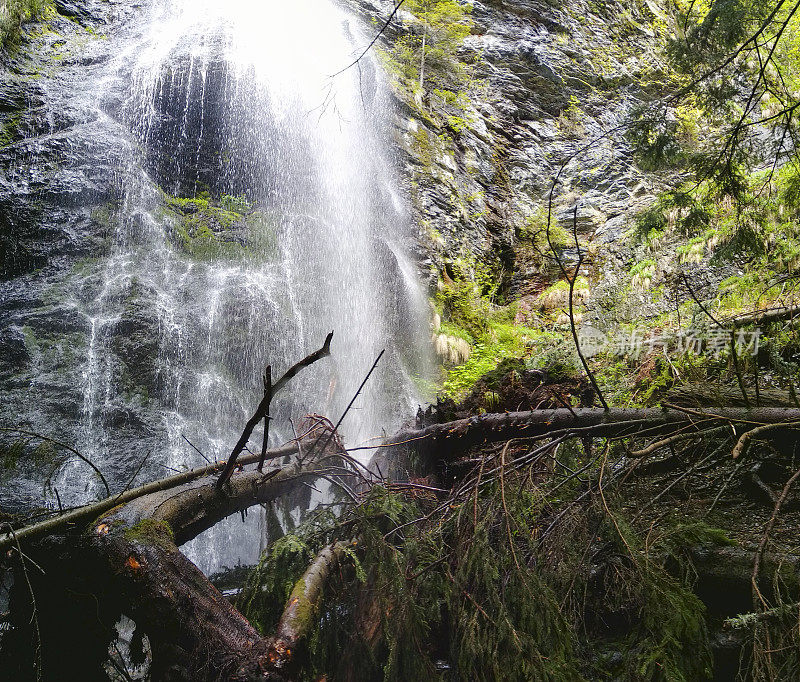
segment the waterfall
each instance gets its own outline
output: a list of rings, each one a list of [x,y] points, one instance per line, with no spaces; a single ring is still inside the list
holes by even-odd
[[[334,78],[330,75],[350,63],[374,30],[328,0],[157,0],[119,34],[116,56],[93,71],[92,101],[124,149],[114,174],[118,196],[102,210],[108,233],[105,256],[64,275],[65,301],[87,335],[74,390],[81,394],[75,438],[79,448],[106,470],[119,489],[146,456],[143,476],[154,477],[205,463],[188,441],[210,459],[224,459],[259,399],[265,364],[271,363],[274,378],[320,344],[334,330],[333,357],[304,371],[275,399],[270,437],[273,447],[290,439],[299,418],[312,412],[338,418],[381,349],[388,352],[341,429],[351,445],[393,431],[417,406],[413,378],[425,373],[426,310],[409,252],[410,224],[390,143],[390,110],[382,77],[371,55]],[[259,547],[257,514],[244,523],[237,517],[217,525],[185,549],[202,570],[256,560]],[[79,461],[69,463],[55,480],[63,500],[79,501],[101,492]]]

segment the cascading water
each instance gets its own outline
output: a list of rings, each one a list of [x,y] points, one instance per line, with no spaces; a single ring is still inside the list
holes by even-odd
[[[86,337],[76,389],[82,394],[75,442],[121,487],[149,451],[144,475],[153,477],[204,463],[183,436],[210,458],[225,458],[258,401],[264,364],[271,363],[274,377],[320,344],[334,330],[333,357],[304,371],[274,402],[273,446],[293,437],[289,419],[316,412],[337,418],[382,347],[388,353],[343,427],[349,444],[389,432],[417,406],[411,375],[424,373],[425,304],[416,283],[414,266],[405,254],[409,221],[398,193],[386,122],[390,118],[379,72],[369,59],[331,79],[368,39],[356,19],[327,0],[266,1],[262,0],[154,0],[146,18],[127,28],[115,58],[95,70],[94,105],[125,148],[115,174],[119,197],[104,210],[109,228],[107,255],[63,276],[64,304],[79,318]],[[238,518],[218,525],[187,548],[190,555],[204,571],[256,558],[259,546],[254,519],[242,525]],[[79,501],[100,491],[79,461],[62,469],[55,483],[64,501]]]

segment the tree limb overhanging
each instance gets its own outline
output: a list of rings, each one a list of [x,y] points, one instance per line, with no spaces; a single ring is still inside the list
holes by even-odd
[[[9,549],[18,541],[28,542],[53,532],[61,532],[78,529],[81,525],[113,508],[149,494],[173,488],[202,477],[218,473],[224,468],[226,462],[219,462],[154,481],[93,503],[16,530],[0,534],[0,553]],[[266,452],[270,458],[280,458],[293,455],[298,449],[292,444]],[[259,455],[249,455],[238,460],[242,466],[258,462]]]
[[[482,415],[419,429],[403,430],[388,438],[386,443],[367,449],[391,451],[403,448],[444,460],[454,457],[476,444],[498,442],[514,438],[528,438],[567,433],[598,436],[626,437],[645,432],[650,436],[665,436],[658,446],[662,447],[695,433],[704,433],[719,429],[721,424],[736,424],[740,435],[753,432],[748,440],[763,431],[795,428],[800,419],[800,409],[782,407],[689,409],[673,407],[668,409],[656,408],[613,408],[608,411],[596,408],[557,409]],[[114,507],[155,492],[172,489],[189,482],[218,472],[225,466],[224,461],[149,483],[53,518],[0,535],[0,552],[10,549],[16,541],[27,542],[51,533],[75,528]],[[268,457],[274,459],[298,454],[297,445],[293,443],[267,452]],[[258,462],[261,455],[242,456],[238,465],[244,466]],[[649,446],[631,454],[644,457],[658,449]],[[676,431],[683,428],[687,429],[679,435]],[[770,429],[760,429],[768,424]]]

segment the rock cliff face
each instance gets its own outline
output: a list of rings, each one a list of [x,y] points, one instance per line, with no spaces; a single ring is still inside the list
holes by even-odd
[[[665,27],[667,20],[655,2],[517,1],[471,2],[473,29],[459,56],[474,66],[474,80],[469,97],[460,108],[451,107],[432,92],[417,102],[406,88],[395,87],[399,103],[395,135],[405,154],[405,164],[418,225],[421,249],[431,266],[433,281],[457,256],[476,256],[493,265],[497,274],[505,279],[505,291],[512,300],[543,286],[538,274],[520,253],[518,236],[527,219],[540,218],[553,182],[558,178],[553,207],[556,221],[571,229],[573,205],[579,204],[578,227],[582,237],[604,243],[615,241],[629,224],[631,216],[650,203],[658,187],[657,180],[638,170],[625,137],[625,125],[634,106],[653,97],[651,79],[663,69],[658,57],[662,40],[653,30],[654,25]],[[414,29],[413,18],[403,16],[390,38]],[[364,12],[388,14],[392,3],[363,4]]]
[[[136,14],[139,8],[127,2],[56,3],[56,12],[44,23],[26,25],[19,48],[3,55],[0,79],[0,169],[0,397],[0,414],[5,425],[13,424],[75,442],[74,426],[84,407],[76,387],[81,383],[81,368],[92,333],[88,321],[73,314],[73,299],[93,283],[81,275],[82,265],[108,252],[110,210],[121,195],[117,170],[129,150],[119,122],[92,104],[90,89],[97,86],[99,70],[119,46],[114,36],[105,34]],[[132,427],[147,442],[145,422],[155,416],[143,413],[137,379],[125,369],[138,364],[136,359],[154,352],[150,338],[132,307],[125,340],[133,353],[116,367],[117,377],[130,388],[130,405],[116,408],[114,420],[122,432]],[[41,469],[4,487],[3,503],[12,507],[21,502],[41,501]],[[108,474],[120,476],[126,465],[120,461]],[[135,372],[147,374],[148,363],[142,363]]]
[[[100,341],[113,351],[101,376],[119,388],[104,409],[104,420],[114,429],[116,446],[133,443],[139,453],[158,448],[164,436],[159,407],[149,398],[159,391],[157,302],[144,286],[129,291],[111,339],[100,338],[108,328],[74,314],[74,303],[102,289],[95,260],[109,252],[113,226],[125,207],[125,181],[118,171],[133,159],[168,193],[187,196],[199,185],[217,194],[239,194],[236,173],[218,174],[222,128],[201,148],[188,148],[175,136],[172,153],[135,155],[137,143],[124,123],[125,83],[107,80],[103,67],[135,30],[144,5],[126,0],[71,2],[59,0],[45,23],[27,25],[20,48],[3,56],[0,102],[0,410],[4,419],[74,443],[74,423],[94,409],[76,387],[87,381],[83,361]],[[471,2],[473,28],[458,55],[471,69],[469,93],[454,103],[433,92],[422,98],[396,83],[395,139],[416,226],[418,260],[431,288],[458,257],[485,262],[499,281],[502,300],[524,300],[544,287],[541,265],[531,261],[523,234],[529,221],[538,220],[555,177],[554,210],[559,224],[571,225],[573,205],[579,201],[578,227],[584,240],[613,245],[633,214],[652,200],[658,181],[637,170],[621,128],[634,104],[650,97],[646,80],[659,71],[659,39],[652,27],[667,22],[655,3],[514,1]],[[177,63],[162,79],[160,107],[151,133],[167,140],[177,129],[170,121],[179,98],[188,103],[183,117],[189,122],[218,121],[212,108],[228,86],[223,64],[200,85],[188,65]],[[3,506],[15,506],[24,499],[41,499],[41,471],[34,472],[4,493]],[[348,1],[368,21],[387,16],[393,5],[388,1]],[[413,17],[402,12],[386,33],[384,47],[415,27]],[[109,462],[109,477],[126,481],[136,462]],[[148,215],[129,215],[131,241],[146,225]],[[222,216],[234,226],[230,239],[238,244],[239,214],[229,211]],[[197,208],[183,205],[176,215],[180,222]],[[186,91],[202,86],[202,98],[185,98]],[[595,260],[618,257],[609,245]],[[202,209],[221,216],[219,206]],[[364,88],[370,97],[368,68]],[[99,107],[93,92],[103,91]]]

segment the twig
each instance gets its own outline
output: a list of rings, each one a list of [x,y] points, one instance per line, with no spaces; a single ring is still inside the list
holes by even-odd
[[[329,332],[322,347],[294,365],[276,382],[272,385],[270,395],[265,395],[253,415],[246,424],[243,432],[233,449],[222,472],[217,481],[216,487],[220,491],[222,487],[232,474],[238,457],[245,448],[254,429],[267,413],[271,398],[292,378],[303,368],[312,364],[322,358],[330,355],[330,344],[334,332]]]
[[[577,218],[578,204],[576,203],[573,212],[573,237],[578,256],[578,260],[576,264],[574,273],[570,276],[562,260],[561,256],[553,245],[550,234],[550,227],[552,211],[552,205],[554,192],[558,178],[552,184],[548,200],[548,216],[546,230],[546,237],[550,248],[553,253],[562,272],[569,284],[568,309],[572,336],[577,353],[589,380],[603,408],[607,411],[609,407],[580,347],[574,316],[574,287],[583,263],[584,254],[580,247],[577,234]]]
[[[273,394],[271,375],[271,365],[267,365],[263,379],[265,408],[264,411],[264,424],[262,444],[260,459],[257,468],[259,472],[263,470],[263,467],[266,456],[269,432],[269,425],[271,418],[269,414],[269,409]]]
[[[660,490],[658,494],[645,502],[630,521],[631,525],[635,523],[642,515],[642,514],[676,485],[699,468],[703,464],[711,459],[722,449],[723,445],[713,450],[709,455],[695,463],[685,471],[678,476],[666,486]]]
[[[727,430],[728,426],[719,426],[708,430],[694,431],[690,433],[680,433],[672,435],[656,442],[642,449],[630,453],[632,457],[642,457],[647,456],[658,450],[682,441],[707,436],[713,433]]]
[[[208,457],[207,457],[184,435],[186,434],[181,434],[182,438],[205,460],[207,464],[211,464],[211,462]]]
[[[738,354],[736,350],[736,342],[735,331],[731,330],[730,346],[731,350],[731,358],[733,362],[736,378],[746,406],[750,408],[750,401],[745,386],[739,362]],[[758,406],[760,401],[759,400],[758,383],[756,380],[756,406]],[[756,360],[756,368],[758,364]]]
[[[300,439],[297,434],[297,432],[293,421],[290,417],[289,421],[294,435],[294,440],[297,446],[298,461],[303,462],[303,454]]]
[[[360,53],[358,57],[345,67],[330,76],[331,79],[337,76],[351,68],[360,62],[360,61],[378,40],[388,27],[400,8],[403,4],[405,0],[399,0],[399,1],[387,19],[374,37],[364,50]]]
[[[755,428],[742,434],[732,451],[732,455],[733,459],[737,459],[744,451],[749,442],[754,438],[767,431],[783,428],[794,429],[800,428],[800,422],[787,422],[783,423],[767,424]]]
[[[681,273],[682,279],[691,297],[694,301],[701,309],[712,321],[718,328],[723,328],[722,323],[716,319],[697,297],[693,289],[689,283],[688,279],[685,273]]]
[[[0,427],[0,431],[15,433],[30,436],[36,439],[51,443],[56,446],[66,450],[91,467],[99,477],[105,487],[107,496],[111,495],[109,486],[105,478],[99,468],[87,457],[82,454],[74,448],[64,443],[37,433],[17,428]]]
[[[141,471],[145,463],[152,453],[152,449],[146,453],[146,454],[129,480],[126,484],[122,491],[118,495],[118,497],[127,491],[133,483],[136,478]]]
[[[31,598],[32,613],[30,623],[34,625],[36,637],[36,646],[34,658],[34,666],[37,682],[42,679],[42,668],[41,649],[42,643],[38,617],[36,600],[32,584],[25,563],[25,555],[22,551],[20,543],[16,533],[12,526],[6,523],[5,525],[9,528],[9,532],[15,544],[20,557],[21,567]],[[41,570],[41,567],[36,566]]]
[[[336,434],[339,427],[345,418],[357,398],[366,384],[385,352],[384,348],[378,355],[371,368],[360,385],[353,397],[329,435],[321,449],[321,452],[324,452],[331,440]],[[320,441],[316,441],[309,454],[310,455],[316,451],[316,444]]]
[[[800,476],[800,468],[787,480],[781,493],[776,502],[771,516],[766,526],[755,555],[751,582],[753,590],[753,599],[754,609],[759,605],[757,599],[761,601],[762,605],[767,605],[759,589],[757,584],[761,561],[769,536],[774,525],[781,507],[793,485]]]

